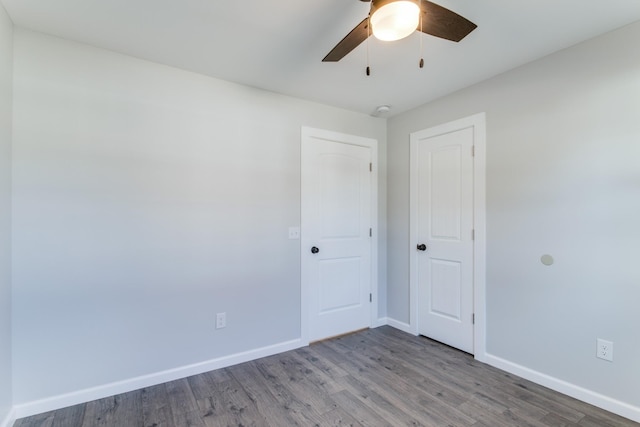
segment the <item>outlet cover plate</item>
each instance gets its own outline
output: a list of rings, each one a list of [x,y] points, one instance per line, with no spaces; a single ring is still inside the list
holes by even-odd
[[[217,313],[216,316],[216,329],[226,328],[226,312],[222,312],[224,313]]]
[[[596,357],[608,361],[613,362],[613,342],[601,339],[597,339],[597,350]]]
[[[289,227],[288,232],[288,238],[292,240],[295,240],[300,239],[300,227],[296,226],[291,226],[293,227]]]

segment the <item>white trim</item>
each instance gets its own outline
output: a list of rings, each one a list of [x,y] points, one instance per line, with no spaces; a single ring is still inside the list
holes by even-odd
[[[476,360],[484,362],[486,357],[486,244],[487,240],[486,233],[486,113],[480,113],[468,118],[474,121],[474,228],[474,309],[475,316],[474,335],[474,356]]]
[[[181,367],[103,385],[34,401],[19,404],[14,406],[14,416],[21,418],[70,406],[163,383],[199,374],[205,372],[230,366],[292,350],[306,346],[299,338],[277,344],[243,352]]]
[[[15,408],[12,407],[9,412],[4,419],[4,420],[0,421],[0,427],[12,427],[15,422],[17,418]]]
[[[374,327],[378,319],[379,284],[378,275],[378,246],[380,230],[378,222],[378,180],[379,176],[378,155],[378,141],[375,139],[368,138],[360,140],[371,150],[371,162],[372,166],[371,181],[371,225],[373,235],[371,239],[371,286],[370,291],[372,295],[372,300],[370,310],[370,327]]]
[[[584,388],[568,382],[534,370],[487,353],[485,355],[485,363],[510,373],[521,377],[556,391],[598,407],[634,421],[640,422],[640,408]]]
[[[474,355],[477,360],[484,361],[486,356],[486,234],[486,113],[480,113],[410,134],[410,233],[417,228],[417,220],[414,213],[417,207],[417,140],[415,135],[420,134],[421,138],[426,135],[434,136],[472,127],[474,131],[474,147],[475,152],[473,164],[474,182],[474,194],[473,211],[475,236],[474,243],[474,311],[475,315],[474,336]],[[410,258],[410,320],[408,332],[418,336],[418,290],[415,263],[413,254]],[[415,247],[415,239],[411,234],[410,239],[410,247]]]
[[[370,327],[380,326],[378,319],[378,237],[379,230],[378,221],[378,177],[379,173],[378,160],[378,140],[370,138],[302,126],[301,131],[301,229],[302,233],[301,240],[300,262],[301,270],[301,335],[303,343],[309,344],[309,296],[303,278],[303,268],[304,264],[302,260],[303,253],[302,243],[305,237],[304,230],[307,226],[304,222],[304,202],[302,192],[304,176],[304,163],[306,144],[309,139],[314,138],[340,142],[369,148],[371,153],[371,161],[373,170],[371,180],[371,226],[373,230],[373,237],[371,241],[371,277],[370,292],[373,296],[370,311]]]
[[[401,322],[395,319],[391,318],[387,318],[387,324],[392,327],[402,331],[413,335],[418,335],[414,331],[411,325],[404,322]]]
[[[417,146],[414,136],[415,132],[409,135],[410,150],[409,159],[409,234],[409,309],[409,321],[410,333],[414,335],[418,335],[418,310],[419,304],[418,297],[418,281],[415,262],[415,252],[413,245],[416,239],[413,235],[418,226],[415,213],[418,207],[418,167],[417,163],[418,159]]]
[[[381,318],[379,318],[375,320],[371,326],[371,328],[376,328],[388,325],[388,319],[385,317]]]

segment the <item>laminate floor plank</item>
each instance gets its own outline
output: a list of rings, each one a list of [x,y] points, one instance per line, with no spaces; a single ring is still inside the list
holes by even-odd
[[[267,426],[289,426],[302,425],[295,420],[291,415],[286,405],[280,402],[275,396],[253,361],[233,367],[230,372],[231,376],[241,385],[248,397],[256,406],[259,412],[264,418]]]
[[[56,411],[52,426],[53,427],[81,427],[83,423],[86,405],[75,405],[70,407],[64,408]]]
[[[280,358],[280,365],[283,370],[290,373],[294,373],[295,377],[298,382],[306,382],[320,393],[329,394],[338,393],[344,389],[341,384],[322,370],[294,352],[287,357]]]
[[[350,373],[337,365],[329,362],[318,356],[314,350],[308,347],[303,347],[305,348],[298,349],[293,352],[296,357],[301,358],[305,360],[323,373],[327,377],[333,380],[337,380],[350,374]]]
[[[520,414],[515,411],[508,409],[502,412],[502,417],[504,417],[510,425],[514,425],[526,427],[546,427],[541,420],[528,417],[526,414]]]
[[[476,424],[471,425],[475,427],[479,421],[483,425],[494,427],[513,427],[513,425],[508,423],[501,415],[501,413],[486,408],[471,401],[467,401],[459,406],[459,409],[476,420]]]
[[[424,337],[416,337],[390,327],[381,327],[312,344],[307,347],[119,395],[17,420],[14,427],[285,427],[293,426],[439,427],[640,427],[639,424],[474,360],[470,355]]]
[[[264,369],[269,375],[284,379],[281,384],[287,388],[290,393],[314,408],[320,414],[333,409],[331,400],[326,399],[332,394],[345,389],[334,381],[327,382],[313,370],[306,367],[294,358],[284,356],[275,363],[264,364]]]
[[[613,423],[605,421],[601,418],[597,418],[587,415],[578,423],[578,426],[583,427],[613,427],[618,425],[618,422]]]
[[[508,406],[508,400],[502,399],[501,396],[488,396],[482,393],[474,393],[472,397],[469,401],[474,404],[496,414],[501,418],[507,418],[509,425],[537,426],[540,427],[545,425],[541,420],[549,413],[534,406],[535,410],[529,408],[523,409],[519,406]]]
[[[301,396],[292,391],[287,385],[289,378],[281,373],[273,369],[274,364],[268,360],[260,360],[255,362],[258,370],[261,374],[267,386],[276,398],[289,412],[292,418],[302,425],[323,425],[322,414],[331,409],[327,404],[325,396],[307,396],[307,392]],[[306,400],[311,397],[316,405],[313,405]]]
[[[211,381],[215,383],[227,381],[231,379],[231,374],[229,370],[229,369],[224,368],[226,369],[220,369],[212,371],[210,371],[206,373],[210,380]]]
[[[376,407],[369,407],[350,391],[348,390],[344,390],[333,396],[339,407],[343,410],[348,413],[360,424],[366,427],[375,427],[385,424],[385,420],[384,415],[379,412]],[[388,423],[394,420],[386,420]]]
[[[215,427],[232,426],[262,426],[267,424],[265,419],[258,409],[255,403],[246,393],[239,383],[232,378],[225,382],[218,383],[217,392],[206,398],[197,401],[199,407],[204,421],[207,426]]]
[[[83,427],[106,426],[110,426],[135,427],[143,424],[141,400],[141,390],[134,391],[96,400],[86,403],[86,409],[82,425]]]
[[[196,375],[186,378],[187,382],[196,401],[207,399],[215,394],[220,392],[220,385],[230,380],[230,378],[225,381],[219,382],[215,382],[211,381],[210,377],[204,373],[205,374]]]
[[[398,376],[398,371],[397,366],[391,364],[385,359],[357,355],[354,357],[373,369],[372,380],[376,383],[385,383],[392,390],[399,395],[404,396],[407,401],[414,404],[416,408],[427,408],[429,413],[433,418],[434,425],[451,425],[464,426],[471,425],[476,421],[472,418],[467,416],[456,408],[455,401],[451,404],[440,399],[437,393],[433,394],[429,389],[415,380],[416,376]]]
[[[265,425],[266,421],[258,409],[255,400],[250,397],[240,383],[227,371],[222,375],[211,375],[212,371],[200,375],[192,376],[188,380],[206,425],[224,426],[241,425],[245,426],[258,425]]]
[[[168,393],[165,384],[160,384],[158,385],[144,388],[141,390],[142,396],[143,427],[169,427],[173,425],[173,415],[169,401]]]
[[[166,383],[167,397],[173,417],[174,426],[195,427],[206,427],[200,412],[199,407],[191,389],[188,380],[185,378]]]
[[[399,346],[393,347],[382,347],[377,343],[371,342],[368,350],[370,354],[374,354],[381,358],[387,366],[391,367],[404,377],[412,378],[435,385],[436,383],[440,389],[445,390],[452,394],[456,394],[458,401],[467,399],[470,391],[480,391],[485,385],[475,379],[471,376],[451,375],[448,368],[438,366],[438,364],[443,363],[442,358],[433,358],[421,348],[413,348],[409,351],[402,351],[403,347]],[[472,357],[464,355],[470,359]]]
[[[322,425],[331,426],[341,426],[360,427],[364,426],[360,423],[352,416],[341,408],[336,408],[322,415],[323,420]]]
[[[19,419],[15,422],[13,427],[52,427],[55,416],[56,411],[46,412],[47,413],[38,414],[28,418]]]
[[[411,384],[411,379],[396,375],[392,368],[379,359],[362,353],[360,348],[356,347],[358,351],[351,351],[350,346],[341,345],[337,341],[327,343],[328,346],[333,346],[338,351],[343,348],[345,353],[349,353],[349,360],[360,373],[362,381],[371,385],[386,384],[386,393],[390,396],[394,395],[403,397],[401,402],[396,399],[395,405],[403,405],[406,411],[410,412],[414,416],[436,426],[449,425],[469,426],[476,421],[455,408],[442,404],[422,389]]]
[[[428,377],[450,388],[454,388],[459,393],[468,393],[472,391],[486,396],[490,394],[497,404],[506,405],[505,409],[509,409],[517,413],[528,411],[531,418],[537,419],[541,418],[551,411],[555,411],[572,421],[577,422],[584,417],[584,414],[551,399],[531,394],[527,387],[522,384],[526,381],[519,378],[514,380],[509,376],[505,377],[503,372],[491,367],[485,367],[476,363],[467,363],[473,359],[461,353],[457,359],[459,363],[451,365],[449,361],[441,360],[434,364],[430,359],[422,359],[417,356],[400,355],[392,360],[401,364],[416,363],[419,371],[429,371]],[[424,348],[429,352],[431,345]],[[548,389],[540,388],[546,392]]]
[[[435,381],[433,375],[427,376],[424,375],[424,368],[414,364],[407,360],[397,356],[396,354],[380,351],[378,347],[372,346],[369,352],[369,360],[374,360],[388,371],[392,372],[397,376],[401,377],[412,385],[429,394],[434,399],[450,407],[455,407],[468,399],[468,387],[460,386],[456,387],[454,382],[448,378],[441,381]]]
[[[380,368],[359,360],[358,356],[354,353],[349,355],[349,362],[353,364],[353,368],[359,371],[358,381],[365,385],[371,390],[375,389],[382,397],[391,402],[392,406],[429,426],[435,426],[448,425],[449,421],[445,414],[434,410],[430,407],[433,402],[428,400],[422,391],[408,386],[404,380],[400,378],[395,378],[391,380],[380,373]],[[457,425],[464,426],[468,426],[472,422],[464,422]],[[379,387],[380,384],[385,384],[384,388]]]
[[[547,426],[552,427],[575,427],[579,425],[569,421],[555,414],[549,414],[542,418],[543,423]]]
[[[400,408],[396,402],[400,396],[389,397],[387,393],[379,393],[379,388],[370,386],[363,383],[355,376],[350,375],[343,380],[348,386],[347,390],[359,398],[360,402],[367,406],[374,412],[381,414],[382,418],[390,424],[379,424],[381,425],[404,426],[410,426],[423,427],[428,425],[426,421],[414,416],[410,413]]]

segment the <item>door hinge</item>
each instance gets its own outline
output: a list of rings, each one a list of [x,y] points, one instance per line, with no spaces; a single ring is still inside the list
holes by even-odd
[[[471,234],[471,240],[474,241],[475,239],[475,229],[472,229]]]
[[[369,295],[370,299],[369,297],[370,302],[372,302],[372,293],[370,293]]]
[[[372,172],[372,163],[370,163],[369,166],[370,172]]]
[[[369,236],[372,237],[372,228],[370,228],[369,231]]]
[[[475,155],[475,147],[474,144],[471,148],[471,154],[473,158]]]
[[[472,313],[472,324],[476,325],[475,324],[475,313]]]

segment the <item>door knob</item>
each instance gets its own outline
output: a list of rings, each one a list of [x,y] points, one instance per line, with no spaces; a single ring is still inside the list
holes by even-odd
[[[319,252],[319,248],[318,248],[314,246],[311,249],[311,253],[313,254],[317,254]]]
[[[417,246],[417,250],[421,251],[425,251],[427,250],[427,246],[424,244],[418,244]]]

